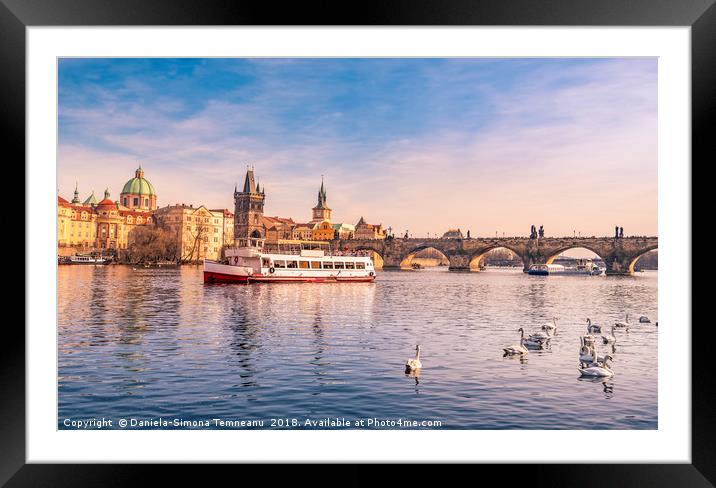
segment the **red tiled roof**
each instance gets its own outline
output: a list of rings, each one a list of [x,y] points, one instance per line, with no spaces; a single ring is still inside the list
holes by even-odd
[[[106,199],[104,199],[97,204],[97,207],[104,206],[111,206],[116,207],[116,206],[115,202],[108,198]]]

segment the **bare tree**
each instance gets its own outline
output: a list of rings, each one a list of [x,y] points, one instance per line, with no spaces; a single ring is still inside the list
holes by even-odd
[[[203,255],[205,255],[204,248],[208,240],[207,231],[208,233],[208,226],[200,224],[198,221],[190,232],[190,236],[191,246],[184,253],[181,259],[181,263],[198,262],[201,260]]]

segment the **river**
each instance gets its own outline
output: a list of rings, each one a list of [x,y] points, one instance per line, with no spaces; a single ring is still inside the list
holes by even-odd
[[[491,269],[481,272],[448,272],[446,268],[379,272],[375,283],[204,285],[200,266],[150,269],[113,266],[58,266],[58,428],[68,428],[66,420],[99,418],[118,419],[165,420],[170,424],[148,424],[148,428],[227,428],[210,422],[214,419],[261,422],[264,428],[576,429],[657,429],[657,398],[657,271],[646,271],[631,277],[529,276],[518,269]],[[615,375],[609,381],[580,379],[578,364],[579,336],[585,333],[587,316],[605,331],[628,312],[633,325],[628,332],[617,330],[614,350],[598,343],[599,353],[610,352]],[[504,358],[502,348],[519,342],[518,328],[534,331],[556,315],[558,330],[548,350],[531,352],[522,358]],[[418,378],[404,374],[405,361],[413,356],[416,344],[420,344],[423,367]],[[651,324],[638,324],[639,315],[649,316]]]

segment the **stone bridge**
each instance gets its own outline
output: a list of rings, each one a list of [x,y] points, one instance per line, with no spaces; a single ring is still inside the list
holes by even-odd
[[[464,270],[477,269],[481,258],[489,251],[498,248],[506,248],[514,252],[522,259],[525,272],[533,264],[550,264],[560,253],[573,248],[585,248],[595,253],[605,261],[608,275],[623,275],[632,273],[636,262],[642,255],[658,247],[658,237],[626,237],[622,238],[606,237],[552,238],[515,238],[467,238],[463,239],[429,238],[396,238],[381,240],[358,240],[354,239],[334,241],[334,248],[342,250],[370,250],[376,252],[383,260],[383,268],[392,268],[409,267],[413,257],[417,252],[429,248],[433,248],[443,253],[449,261],[449,269],[459,271]]]

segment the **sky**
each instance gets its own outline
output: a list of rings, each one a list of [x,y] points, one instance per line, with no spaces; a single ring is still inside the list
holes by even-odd
[[[249,164],[266,193],[265,214],[309,221],[323,175],[333,222],[356,223],[362,215],[367,222],[391,227],[397,235],[434,236],[454,227],[475,236],[527,235],[531,225],[544,225],[546,236],[613,235],[615,225],[623,226],[625,235],[657,235],[657,58],[583,58],[573,59],[523,58],[227,59],[59,59],[58,111],[59,115],[58,192],[69,201],[77,183],[82,201],[94,190],[99,199],[107,186],[114,200],[140,163],[157,192],[159,206],[180,203],[232,209],[234,184],[241,186]]]

